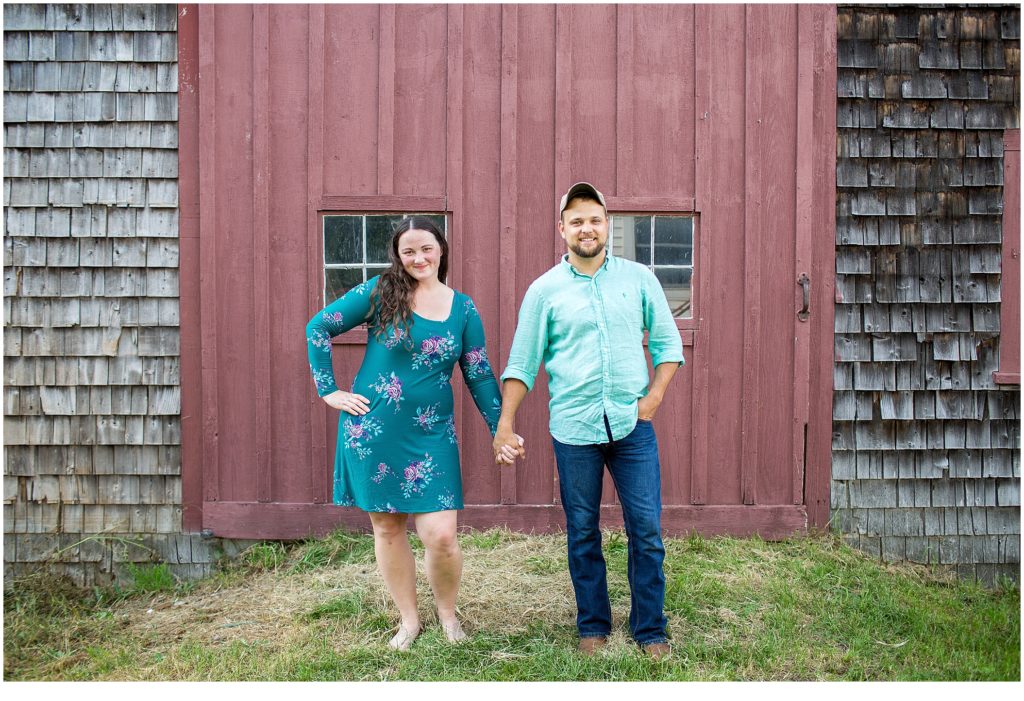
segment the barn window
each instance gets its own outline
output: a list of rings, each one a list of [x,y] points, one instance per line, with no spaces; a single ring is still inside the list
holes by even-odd
[[[323,219],[324,273],[324,298],[326,304],[341,296],[351,288],[383,272],[389,265],[388,248],[393,231],[404,217],[413,213],[399,213],[377,214],[367,214],[325,215]],[[422,214],[434,222],[443,233],[447,236],[445,215],[441,214]]]
[[[611,254],[638,262],[650,268],[661,283],[675,318],[692,318],[691,299],[694,253],[693,218],[689,216],[667,215],[616,214],[611,216]]]

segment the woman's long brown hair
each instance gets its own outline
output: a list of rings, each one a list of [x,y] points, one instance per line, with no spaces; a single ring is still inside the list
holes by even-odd
[[[396,335],[408,349],[412,347],[409,326],[413,294],[418,283],[403,267],[399,253],[399,240],[404,233],[412,229],[428,231],[435,237],[441,250],[441,255],[438,271],[438,280],[444,284],[447,276],[449,248],[445,237],[431,220],[425,217],[414,215],[403,219],[395,229],[389,249],[390,267],[381,276],[371,295],[374,324],[374,335],[380,341],[386,340],[390,329],[395,329]]]

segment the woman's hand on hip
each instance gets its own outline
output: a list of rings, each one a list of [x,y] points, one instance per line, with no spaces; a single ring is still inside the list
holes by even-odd
[[[330,406],[341,411],[354,415],[364,415],[368,413],[370,408],[368,399],[362,395],[338,390],[330,394],[323,396],[322,399]]]

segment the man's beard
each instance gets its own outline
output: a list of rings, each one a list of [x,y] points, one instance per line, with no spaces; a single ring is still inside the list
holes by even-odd
[[[573,245],[570,243],[569,248],[573,253],[582,258],[591,258],[596,257],[605,250],[605,246],[601,245],[595,246],[593,250],[588,251],[584,249],[578,244]]]

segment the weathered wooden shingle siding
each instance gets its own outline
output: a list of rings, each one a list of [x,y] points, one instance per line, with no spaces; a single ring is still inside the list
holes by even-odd
[[[86,585],[109,582],[124,561],[160,558],[187,577],[209,569],[211,546],[194,535],[182,535],[181,500],[177,170],[177,11],[174,5],[4,5],[4,228],[4,469],[5,577],[56,559],[55,569]]]
[[[838,10],[837,211],[834,418],[832,503],[833,523],[850,543],[885,559],[957,565],[962,575],[990,581],[1000,574],[1020,577],[1020,387],[1001,387],[993,383],[992,372],[998,368],[1003,147],[1003,130],[1019,126],[1020,73],[1019,8],[968,7],[840,6]]]

